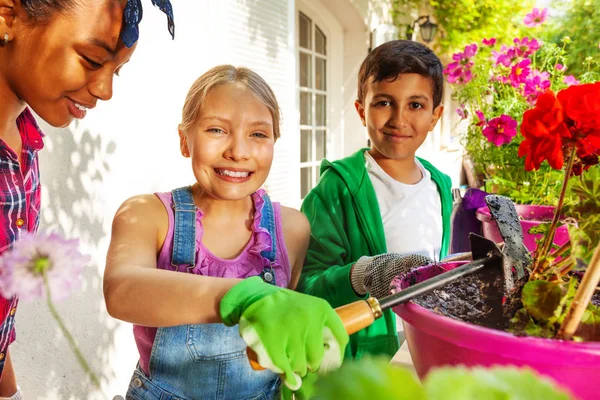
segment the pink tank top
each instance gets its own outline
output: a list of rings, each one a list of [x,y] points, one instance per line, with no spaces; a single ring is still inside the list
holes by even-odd
[[[176,269],[171,263],[171,256],[173,247],[174,225],[174,215],[171,192],[155,194],[161,200],[167,212],[169,221],[168,230],[157,260],[157,268],[171,271],[216,277],[237,278],[243,278],[258,275],[263,271],[264,266],[270,264],[269,260],[261,255],[262,251],[271,248],[271,236],[267,229],[260,227],[265,191],[261,189],[252,194],[255,210],[251,237],[241,254],[234,259],[221,259],[214,255],[202,244],[203,232],[202,219],[204,215],[201,209],[197,209],[196,216],[196,262],[194,267]],[[291,268],[282,230],[281,219],[281,207],[279,203],[273,202],[277,249],[275,263],[273,267],[275,274],[277,286],[287,287],[291,278]],[[157,328],[134,325],[134,336],[140,355],[140,367],[148,376],[148,364]]]

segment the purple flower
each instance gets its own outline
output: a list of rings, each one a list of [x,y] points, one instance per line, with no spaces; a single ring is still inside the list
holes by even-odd
[[[484,38],[482,41],[483,45],[491,47],[495,45],[496,42],[496,38],[492,38],[488,39]]]
[[[460,107],[456,109],[457,114],[461,117],[461,120],[467,118],[467,112],[465,108],[464,109],[464,104]]]
[[[570,86],[573,85],[579,85],[580,83],[574,76],[570,75],[564,77],[564,83]]]
[[[530,28],[535,27],[544,23],[548,16],[548,9],[544,7],[541,11],[539,8],[534,8],[533,11],[525,16],[524,21],[524,25]]]
[[[535,104],[539,95],[547,91],[550,87],[551,83],[549,79],[549,74],[546,72],[541,72],[537,70],[533,70],[528,78],[526,78],[525,83],[523,90],[523,93],[527,100],[531,105]]]
[[[469,59],[473,57],[477,53],[478,47],[476,44],[466,45],[464,52],[463,51],[464,57]]]
[[[502,115],[489,121],[487,126],[483,130],[483,134],[487,139],[490,142],[497,146],[501,146],[510,142],[517,132],[517,121],[507,115],[503,114]]]
[[[472,44],[466,46],[463,52],[456,53],[452,55],[453,60],[461,64],[465,65],[469,63],[471,58],[476,55],[478,48],[476,44]]]
[[[555,66],[555,69],[558,71],[562,71],[566,70],[566,66],[563,65],[559,63],[558,62]]]
[[[515,38],[513,41],[515,43],[515,47],[516,55],[524,58],[536,52],[541,46],[539,42],[534,38],[530,38],[526,37],[522,39]]]
[[[447,75],[447,79],[449,83],[455,83],[464,84],[469,82],[473,77],[471,69],[473,62],[468,63],[463,65],[460,61],[456,61],[451,63],[444,69],[443,74]]]
[[[514,62],[518,59],[517,50],[513,47],[509,48],[504,45],[501,48],[500,52],[492,51],[492,58],[496,65],[503,65],[508,67]]]
[[[65,298],[72,289],[79,287],[80,283],[80,276],[83,266],[89,262],[90,258],[81,254],[77,249],[78,240],[66,240],[56,233],[35,235],[30,233],[25,233],[14,245],[12,250],[4,253],[0,258],[0,290],[5,298],[10,298],[16,295],[27,300],[45,297],[47,295],[45,282],[46,278],[53,301]]]

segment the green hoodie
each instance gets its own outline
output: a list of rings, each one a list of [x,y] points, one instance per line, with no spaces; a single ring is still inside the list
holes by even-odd
[[[357,295],[352,288],[350,280],[350,271],[353,264],[362,256],[373,256],[387,252],[383,226],[377,198],[366,168],[364,153],[367,149],[362,149],[353,155],[337,161],[331,162],[324,160],[321,165],[321,177],[316,187],[310,191],[303,202],[301,210],[307,217],[311,226],[311,238],[299,284],[297,290],[326,299],[334,308],[365,298]],[[346,359],[359,359],[366,354],[387,354],[391,359],[399,347],[394,313],[390,310],[386,310],[381,318],[368,327],[352,335],[345,354]],[[451,204],[451,179],[424,160],[419,158],[420,163],[431,173],[432,180],[437,184],[442,206],[443,232],[440,258],[446,255],[449,244]]]

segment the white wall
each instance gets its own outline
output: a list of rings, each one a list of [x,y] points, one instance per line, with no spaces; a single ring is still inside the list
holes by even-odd
[[[116,80],[113,100],[90,111],[85,119],[65,129],[54,129],[42,124],[46,135],[46,148],[40,153],[43,191],[42,229],[62,231],[68,238],[80,238],[82,251],[91,255],[92,260],[84,275],[82,290],[61,303],[58,308],[92,366],[103,382],[103,393],[94,392],[42,302],[22,303],[17,314],[17,342],[10,348],[19,382],[27,399],[106,399],[125,392],[138,357],[130,324],[118,322],[107,315],[102,294],[102,277],[112,218],[119,205],[127,198],[135,194],[169,190],[192,182],[193,176],[187,160],[179,155],[177,129],[182,105],[189,86],[204,71],[220,63],[249,66],[261,74],[272,86],[280,101],[284,116],[283,136],[276,146],[276,156],[269,184],[274,198],[281,201],[298,197],[298,181],[286,178],[287,170],[292,169],[295,178],[298,168],[288,160],[297,160],[296,114],[292,36],[294,7],[292,0],[204,0],[173,2],[177,36],[173,42],[167,32],[165,15],[145,1],[139,46],[131,61]]]

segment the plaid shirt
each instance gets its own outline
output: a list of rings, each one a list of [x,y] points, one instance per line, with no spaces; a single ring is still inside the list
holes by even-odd
[[[0,138],[0,210],[0,254],[10,249],[12,245],[19,237],[21,232],[26,231],[35,232],[39,224],[40,198],[41,190],[37,152],[43,148],[43,136],[31,112],[26,108],[16,120],[22,141],[21,163],[13,150],[8,147],[4,141]],[[2,372],[8,346],[15,340],[14,318],[19,298],[7,299],[0,297],[0,377]]]

